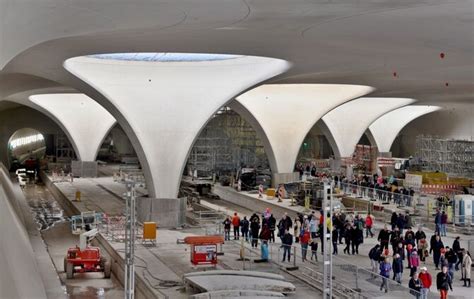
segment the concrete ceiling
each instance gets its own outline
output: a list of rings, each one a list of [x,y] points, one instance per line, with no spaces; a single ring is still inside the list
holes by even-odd
[[[275,57],[291,61],[294,66],[290,71],[276,78],[272,82],[328,83],[363,84],[373,86],[378,90],[373,96],[399,96],[413,97],[423,101],[465,101],[474,99],[474,33],[473,0],[338,0],[334,1],[302,0],[233,0],[171,1],[149,0],[123,1],[108,0],[80,1],[45,0],[39,1],[0,0],[1,37],[0,66],[6,72],[29,74],[64,84],[71,84],[73,79],[62,67],[63,60],[74,56],[97,53],[138,51],[226,53]],[[446,53],[443,60],[439,54]]]

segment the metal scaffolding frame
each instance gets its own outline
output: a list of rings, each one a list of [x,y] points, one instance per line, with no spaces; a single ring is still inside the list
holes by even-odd
[[[220,173],[232,172],[233,170],[238,169],[243,165],[258,167],[268,167],[268,162],[265,154],[263,145],[257,136],[255,130],[238,114],[226,106],[216,113],[207,125],[202,131],[196,141],[190,153],[187,164],[188,168],[192,169],[204,174],[211,175],[214,171]]]
[[[457,176],[461,177],[474,178],[474,141],[449,139],[445,139],[440,137],[434,136],[419,135],[416,139],[416,147],[417,157],[421,160],[422,166],[422,170],[429,171],[439,171],[444,172],[452,176]]]

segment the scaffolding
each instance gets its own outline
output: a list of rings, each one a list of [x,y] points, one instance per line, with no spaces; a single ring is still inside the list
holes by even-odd
[[[67,137],[64,133],[60,132],[55,137],[55,142],[56,156],[57,162],[68,163],[76,158],[74,150]]]
[[[474,178],[474,141],[462,140],[446,139],[434,136],[419,135],[416,139],[416,148],[417,156],[421,162],[422,170],[427,171],[437,171],[444,172],[453,177],[461,177]]]
[[[268,162],[264,152],[263,145],[256,135],[255,130],[238,114],[226,106],[216,113],[198,137],[192,149],[187,163],[188,169],[197,170],[200,176],[210,175],[214,172],[221,173],[226,173],[234,171],[243,166],[268,168]]]

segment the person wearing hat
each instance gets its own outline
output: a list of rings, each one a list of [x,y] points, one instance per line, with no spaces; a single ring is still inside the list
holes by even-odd
[[[420,291],[421,295],[421,299],[427,299],[429,292],[429,290],[432,284],[432,278],[431,274],[427,271],[427,267],[424,266],[420,268],[421,272],[419,274],[419,279],[421,280],[422,284],[421,290]]]

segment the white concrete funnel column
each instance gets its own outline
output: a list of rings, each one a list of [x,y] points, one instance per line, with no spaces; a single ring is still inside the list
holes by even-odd
[[[370,124],[383,115],[393,110],[413,103],[415,100],[407,98],[391,98],[363,97],[344,104],[332,110],[323,117],[323,120],[331,132],[338,147],[341,158],[351,157],[358,142]]]
[[[415,119],[427,114],[442,109],[438,106],[414,105],[410,105],[392,111],[380,117],[371,124],[369,128],[375,140],[379,151],[382,152],[390,152],[391,147],[395,139],[401,130],[409,123]]]
[[[253,86],[285,71],[289,68],[289,63],[283,60],[262,57],[204,54],[129,53],[124,54],[110,54],[71,58],[64,63],[65,68],[103,94],[118,113],[116,117],[122,127],[128,126],[140,144],[135,147],[146,176],[149,196],[156,198],[176,198],[183,170],[189,151],[201,130],[216,111],[240,93]]]
[[[84,162],[95,161],[98,151],[110,129],[113,127],[116,121],[112,115],[94,100],[83,94],[66,93],[64,94],[45,94],[31,95],[29,98],[30,101],[46,110],[55,117],[68,132],[76,146],[78,159]]]
[[[331,84],[270,84],[257,87],[239,96],[235,101],[231,102],[230,107],[249,121],[264,144],[273,174],[282,174],[293,173],[299,150],[307,134],[320,118],[329,111],[346,102],[372,92],[374,88],[367,86]]]

